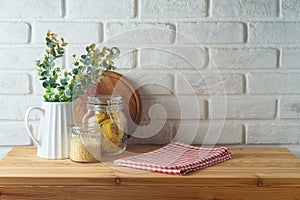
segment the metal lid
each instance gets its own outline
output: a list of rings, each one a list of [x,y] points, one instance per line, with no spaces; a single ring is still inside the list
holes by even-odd
[[[94,108],[99,109],[108,109],[106,108],[115,109],[113,108],[118,109],[116,108],[121,109],[122,107],[122,97],[120,96],[100,95],[102,96],[88,96],[88,98],[87,105],[88,109]]]

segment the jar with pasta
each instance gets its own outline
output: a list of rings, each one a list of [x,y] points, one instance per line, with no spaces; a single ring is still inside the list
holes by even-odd
[[[116,155],[122,153],[126,147],[126,143],[127,135],[125,134],[125,130],[127,122],[124,114],[122,111],[122,101],[121,96],[109,96],[104,95],[100,96],[89,96],[87,103],[87,112],[84,116],[82,120],[83,124],[88,127],[92,127],[99,126],[99,130],[102,135],[101,141],[102,155]]]

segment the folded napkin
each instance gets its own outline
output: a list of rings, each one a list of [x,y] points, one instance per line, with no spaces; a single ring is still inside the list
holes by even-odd
[[[226,147],[214,148],[205,148],[193,146],[185,144],[179,142],[175,142],[167,145],[159,149],[150,152],[115,160],[115,164],[122,166],[162,173],[168,174],[183,175],[190,172],[206,168],[225,161],[231,159],[231,154]]]

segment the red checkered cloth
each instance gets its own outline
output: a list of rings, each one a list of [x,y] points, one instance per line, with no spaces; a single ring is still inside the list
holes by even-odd
[[[183,175],[190,172],[206,168],[225,161],[230,159],[232,154],[227,150],[229,149],[225,147],[213,148],[205,148],[193,146],[185,144],[179,142],[175,142],[165,146],[161,148],[150,152],[115,160],[115,164],[122,166],[162,173],[168,174]]]

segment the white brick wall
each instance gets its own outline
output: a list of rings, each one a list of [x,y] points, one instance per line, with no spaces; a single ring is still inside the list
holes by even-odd
[[[89,2],[88,2],[84,0],[72,0],[68,5],[69,7],[68,11],[66,15],[68,18],[77,18],[81,19],[92,18],[131,18],[135,16],[135,0],[121,0],[123,1],[115,0],[89,0]]]
[[[206,50],[202,48],[196,47],[182,47],[169,47],[151,48],[147,48],[141,49],[140,54],[140,68],[157,69],[161,68],[170,69],[195,69],[205,68],[207,64],[208,59]]]
[[[25,70],[34,69],[35,64],[35,60],[37,59],[44,53],[45,49],[40,47],[32,47],[28,45],[24,46],[26,47],[19,47],[17,48],[13,46],[9,47],[0,47],[0,58],[1,60],[5,60],[5,62],[0,62],[0,69],[3,70],[3,69],[8,70],[17,70],[15,69]]]
[[[30,88],[29,81],[30,83],[29,76],[26,74],[8,73],[2,73],[4,74],[0,74],[0,94],[29,94],[30,92]]]
[[[227,97],[224,104],[224,99],[218,99],[216,98],[211,101],[209,109],[209,118],[216,119],[221,119],[224,117],[227,119],[256,119],[254,120],[261,119],[274,119],[276,111],[276,100],[269,98],[263,98],[243,97]],[[225,116],[223,112],[222,112],[224,108],[225,103]]]
[[[300,58],[299,56],[300,52],[300,48],[283,48],[282,51],[282,67],[285,68],[290,68],[288,69],[294,68],[298,69],[300,68],[299,61],[300,63]]]
[[[177,94],[205,94],[209,95],[216,94],[242,94],[244,91],[244,87],[243,74],[237,73],[211,73],[199,71],[193,72],[185,72],[177,73],[176,76],[175,86],[175,90]]]
[[[165,116],[159,112],[147,114],[152,104],[162,104],[167,115],[166,124],[150,138],[133,137],[130,143],[167,143],[173,139],[188,140],[194,135],[194,143],[215,143],[244,145],[251,144],[275,144],[299,146],[300,142],[300,86],[300,2],[295,0],[123,0],[93,0],[89,1],[79,0],[0,0],[0,65],[0,145],[14,145],[29,144],[30,140],[26,134],[23,124],[25,110],[30,106],[41,104],[43,90],[36,74],[35,60],[41,57],[44,51],[44,35],[49,28],[62,36],[70,43],[66,57],[57,64],[67,69],[72,64],[71,54],[83,52],[87,44],[94,42],[101,46],[119,46],[122,51],[122,57],[117,63],[120,72],[126,76],[138,87],[143,100],[143,124],[149,123],[150,115],[153,119],[152,126],[140,130],[142,135],[156,130],[157,123]],[[36,124],[40,113],[32,113],[31,121]]]
[[[1,26],[0,33],[0,43],[7,44],[22,44],[27,43],[29,42],[30,32],[30,28],[29,24],[25,23],[15,22],[0,22],[0,28]]]
[[[54,18],[58,18],[62,16],[61,0],[43,0],[43,2],[39,0],[21,0],[23,1],[15,0],[1,0],[0,3],[0,17],[3,18]]]
[[[300,117],[300,99],[298,98],[293,98],[289,97],[291,98],[282,98],[280,101],[280,118],[285,119],[299,119]]]
[[[261,144],[278,144],[282,143],[291,144],[299,144],[300,140],[299,139],[299,134],[300,128],[299,123],[288,122],[280,123],[273,123],[267,122],[261,123],[258,122],[254,123],[249,123],[247,126],[246,142],[250,144],[256,144],[260,143]]]
[[[249,26],[249,42],[252,43],[295,43],[299,42],[300,38],[300,23],[298,22],[251,22]]]
[[[248,73],[248,81],[249,93],[252,94],[299,94],[300,92],[300,73],[296,72],[261,72],[263,73],[258,72]]]
[[[223,121],[218,121],[207,121],[199,123],[196,121],[187,121],[189,122],[184,121],[176,124],[175,128],[179,129],[175,135],[174,134],[175,139],[182,141],[191,142],[190,137],[194,140],[192,142],[196,144],[203,143],[204,141],[208,144],[215,144],[215,142],[222,144],[241,144],[243,141],[243,127],[241,123],[233,122],[228,122],[224,123]]]
[[[296,0],[283,0],[282,3],[282,13],[283,17],[287,17],[287,18],[291,17],[291,18],[295,17],[299,17],[300,15],[299,8],[300,10],[300,2]]]
[[[132,81],[139,90],[140,94],[143,95],[163,95],[172,94],[173,88],[173,84],[174,80],[173,75],[166,71],[162,72],[164,73],[152,71],[137,70],[136,70],[125,73],[123,74]]]
[[[85,43],[100,42],[102,37],[101,30],[101,24],[99,23],[71,22],[38,22],[35,24],[34,31],[34,41],[37,43],[44,43],[45,34],[51,27],[51,30],[57,33],[60,32],[60,33],[66,40],[67,41],[71,43]],[[94,34],[89,34],[92,33]]]
[[[187,22],[183,22],[178,24],[177,31],[178,29],[178,43],[235,43],[244,43],[244,36],[245,28],[243,24],[241,23],[217,22],[203,22],[199,23],[191,22],[185,23]]]
[[[278,1],[276,0],[263,0],[265,1],[257,0],[212,0],[212,5],[211,3],[212,9],[212,16],[217,17],[257,17],[261,18],[266,17],[276,17],[277,15],[277,5]]]
[[[245,68],[249,69],[258,68],[267,68],[265,69],[275,68],[277,65],[277,54],[276,49],[270,48],[220,48],[216,49],[211,49],[210,60],[212,67],[228,69],[236,69],[240,68],[241,69]]]
[[[207,15],[206,2],[206,0],[190,0],[180,1],[176,0],[162,1],[144,0],[140,0],[140,17],[145,18],[151,17],[156,18],[163,18],[184,17],[203,17]]]
[[[117,22],[119,23],[108,23],[105,28],[106,42],[121,44],[128,44],[132,43],[137,44],[162,44],[160,43],[170,44],[174,42],[175,38],[175,25],[168,23],[145,23],[141,22],[127,23],[123,23]]]

